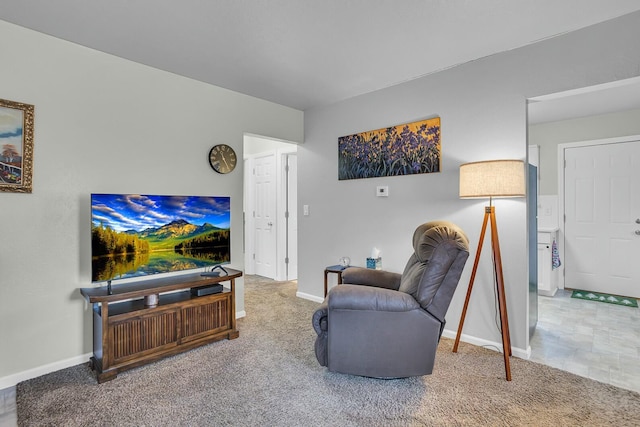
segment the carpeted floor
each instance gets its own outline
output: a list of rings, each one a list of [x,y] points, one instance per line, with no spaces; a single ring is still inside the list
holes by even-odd
[[[640,395],[635,393],[517,358],[512,358],[512,382],[504,381],[504,361],[496,352],[462,343],[457,354],[451,353],[452,341],[443,338],[438,351],[434,373],[429,376],[396,380],[379,380],[331,373],[317,364],[313,351],[315,336],[311,326],[311,316],[318,303],[295,298],[296,283],[246,280],[246,318],[239,319],[240,338],[222,341],[121,374],[115,380],[98,385],[92,372],[83,364],[20,383],[16,388],[19,426],[226,426],[585,426],[640,426]]]

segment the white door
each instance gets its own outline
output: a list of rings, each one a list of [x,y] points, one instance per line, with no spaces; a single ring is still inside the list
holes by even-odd
[[[255,253],[255,274],[265,277],[274,279],[276,275],[276,177],[276,159],[275,154],[272,154],[255,158],[254,166],[255,174],[255,202],[254,207]]]
[[[565,183],[565,287],[640,298],[640,141],[586,146],[565,149]]]
[[[288,261],[287,266],[287,280],[297,280],[298,259],[297,254],[297,232],[298,228],[297,205],[297,155],[288,153],[287,157],[287,217],[287,257]]]

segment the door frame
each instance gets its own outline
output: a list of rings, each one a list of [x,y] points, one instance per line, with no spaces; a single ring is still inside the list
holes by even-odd
[[[295,261],[297,273],[297,254],[292,255],[290,245],[291,240],[297,241],[297,227],[294,231],[289,220],[292,211],[297,215],[297,197],[295,198],[296,204],[291,206],[290,190],[289,182],[293,179],[297,182],[297,174],[292,177],[288,161],[294,155],[297,162],[297,146],[291,149],[279,149],[277,152],[278,160],[280,167],[279,174],[280,174],[277,191],[282,193],[276,196],[281,203],[277,203],[276,209],[277,215],[277,245],[281,259],[277,259],[276,264],[278,280],[297,280],[297,274],[293,274],[289,267],[292,260]]]
[[[565,178],[564,174],[565,164],[565,152],[567,149],[591,146],[632,142],[640,140],[640,135],[632,135],[628,136],[582,141],[558,144],[558,201],[558,223],[560,236],[558,246],[559,255],[561,260],[565,260],[565,206],[564,202],[565,198]],[[561,270],[559,275],[558,288],[565,289],[565,277],[564,262],[560,267]]]

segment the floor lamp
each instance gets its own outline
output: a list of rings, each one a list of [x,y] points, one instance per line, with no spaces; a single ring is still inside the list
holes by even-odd
[[[481,253],[488,221],[491,226],[491,242],[496,291],[498,300],[506,377],[507,381],[511,381],[510,358],[512,353],[510,341],[505,290],[495,211],[492,201],[493,197],[520,197],[525,196],[525,177],[524,162],[519,160],[495,160],[461,164],[460,169],[460,186],[459,194],[460,198],[489,198],[489,206],[485,206],[485,214],[472,272],[454,345],[453,352],[457,351]]]

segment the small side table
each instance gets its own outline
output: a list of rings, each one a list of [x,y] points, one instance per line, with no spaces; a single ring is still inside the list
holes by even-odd
[[[345,269],[349,267],[349,266],[336,265],[332,265],[325,268],[324,273],[324,296],[326,297],[328,290],[328,273],[332,273],[337,274],[337,284],[342,284],[342,273]]]

